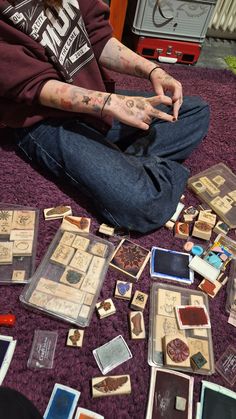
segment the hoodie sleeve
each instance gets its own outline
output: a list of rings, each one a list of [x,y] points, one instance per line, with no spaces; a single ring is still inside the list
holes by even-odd
[[[103,49],[108,41],[112,36],[112,28],[109,22],[109,7],[101,0],[80,0],[79,3],[81,11],[85,24],[91,44],[93,48],[96,59],[98,60],[101,54]]]
[[[1,32],[0,47],[1,67],[0,76],[0,86],[1,98],[13,99],[16,102],[24,102],[29,105],[38,100],[39,93],[45,82],[50,79],[62,80],[59,74],[48,60],[41,46],[24,34],[1,22],[0,25]],[[8,30],[9,34],[5,34]],[[7,42],[3,40],[7,38]],[[8,70],[12,68],[12,72]]]

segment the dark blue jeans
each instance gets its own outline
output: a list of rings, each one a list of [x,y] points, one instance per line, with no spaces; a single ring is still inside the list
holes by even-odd
[[[53,173],[57,177],[73,184],[81,191],[85,192],[93,201],[100,213],[109,224],[124,227],[144,233],[158,228],[168,221],[174,212],[185,187],[190,172],[180,163],[186,159],[207,133],[209,121],[209,109],[207,104],[197,97],[185,97],[177,122],[171,123],[156,119],[152,123],[148,131],[142,131],[115,121],[112,127],[105,136],[77,119],[46,121],[29,128],[16,129],[19,146],[31,161]],[[159,106],[163,111],[170,112],[165,106]]]

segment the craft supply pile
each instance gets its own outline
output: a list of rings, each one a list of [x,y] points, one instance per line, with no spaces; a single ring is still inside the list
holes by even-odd
[[[121,300],[128,302],[127,316],[132,341],[143,339],[148,341],[148,363],[151,369],[150,387],[147,396],[146,419],[163,418],[164,410],[167,417],[192,419],[193,409],[194,374],[206,375],[207,380],[202,380],[200,400],[196,407],[196,419],[205,418],[215,397],[224,406],[225,398],[230,401],[229,405],[236,409],[236,393],[230,388],[236,383],[236,347],[231,345],[215,360],[211,329],[211,316],[208,301],[214,299],[223,287],[227,287],[227,302],[223,308],[229,315],[228,321],[232,328],[236,326],[236,177],[224,164],[218,164],[189,179],[188,186],[199,199],[199,204],[187,206],[183,195],[174,214],[164,227],[168,233],[181,241],[182,251],[155,245],[148,249],[138,245],[138,239],[132,239],[128,231],[101,224],[95,235],[90,232],[91,220],[74,213],[70,205],[61,205],[43,210],[45,222],[57,219],[61,220],[58,230],[36,270],[35,263],[38,234],[39,209],[11,204],[0,204],[0,284],[23,285],[20,300],[23,308],[56,318],[69,324],[66,346],[81,349],[93,315],[98,317],[102,323],[108,316],[116,316],[116,301]],[[101,373],[85,381],[91,388],[91,398],[130,394],[132,390],[132,375],[126,373],[126,364],[134,357],[122,333],[91,351]],[[49,401],[44,415],[44,419],[69,418],[103,419],[102,415],[79,405],[81,389],[74,389],[55,381],[55,385],[48,397]],[[57,331],[35,329],[27,365],[32,370],[53,369],[54,356],[57,349],[58,335]],[[13,336],[0,335],[0,384],[2,384],[12,359],[17,341]],[[119,279],[114,281],[113,294],[104,300],[99,297],[108,271],[119,273]],[[143,292],[141,279],[143,271],[149,266],[150,273],[150,293]],[[14,336],[15,316],[9,312],[0,315],[0,325],[11,325]],[[224,378],[225,388],[210,382],[210,376],[216,372]],[[149,302],[149,324],[145,324],[143,312]],[[115,374],[115,368],[123,364],[123,374]],[[164,403],[167,392],[169,402]]]

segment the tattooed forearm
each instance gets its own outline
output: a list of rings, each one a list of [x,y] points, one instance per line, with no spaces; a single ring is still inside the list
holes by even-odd
[[[107,68],[118,72],[137,76],[143,78],[148,78],[148,76],[153,67],[158,67],[157,65],[148,60],[132,51],[124,45],[120,43],[117,39],[111,38],[108,42],[103,50],[101,55],[99,59],[100,64]]]
[[[41,92],[40,97],[40,103],[46,106],[67,111],[71,112],[75,112],[96,114],[100,112],[102,107],[104,103],[104,99],[108,94],[105,92],[99,92],[85,89],[54,80],[49,80],[44,86]]]

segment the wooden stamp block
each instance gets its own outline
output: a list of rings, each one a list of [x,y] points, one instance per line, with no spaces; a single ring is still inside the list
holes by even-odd
[[[174,229],[175,223],[173,221],[169,220],[165,225],[166,228],[171,231]]]
[[[74,247],[72,245],[72,244],[75,239],[76,235],[74,233],[66,231],[64,231],[62,236],[60,240],[60,243],[63,244],[70,246]]]
[[[196,294],[191,294],[190,297],[190,304],[192,305],[199,306],[204,305],[204,301],[203,296],[200,296]],[[207,329],[200,329],[196,328],[198,329],[192,329],[192,332],[193,336],[203,337],[207,337],[208,335]]]
[[[136,311],[138,312],[130,312],[129,315],[129,321],[130,329],[131,339],[145,339],[145,328],[143,314],[141,311]]]
[[[98,286],[99,282],[103,269],[105,261],[105,259],[98,256],[93,256],[92,260],[89,266],[89,268],[81,286],[81,289],[86,292],[93,294],[95,294]]]
[[[225,214],[227,213],[232,209],[232,205],[226,200],[224,200],[219,196],[218,196],[214,198],[210,203],[214,210],[215,209],[217,211],[223,213],[221,214]]]
[[[216,216],[215,214],[203,211],[201,211],[199,212],[198,221],[200,221],[205,222],[211,226],[212,227],[214,227],[216,222]]]
[[[122,239],[116,248],[111,260],[110,266],[125,274],[131,278],[136,282],[140,277],[150,257],[150,251],[135,243],[134,243],[127,239]]]
[[[70,329],[68,333],[68,335],[66,344],[67,346],[78,347],[82,347],[84,334],[84,330],[74,329]]]
[[[206,191],[206,187],[203,183],[199,181],[196,181],[191,184],[191,188],[198,194],[202,193]]]
[[[183,330],[179,330],[178,327],[177,322],[175,317],[171,317],[160,315],[156,315],[155,318],[155,335],[154,339],[155,343],[155,351],[160,352],[162,352],[163,348],[163,339],[165,335],[170,335],[180,334],[184,336],[185,336],[185,331]]]
[[[203,202],[202,203],[197,205],[197,210],[199,211],[203,211],[211,213],[212,212],[212,208],[210,207],[209,206],[209,205]]]
[[[89,232],[90,228],[91,221],[90,218],[65,215],[67,216],[64,216],[62,221],[61,228],[63,230],[75,232]]]
[[[190,367],[190,352],[187,338],[184,336],[180,334],[175,334],[177,335],[166,335],[163,339],[164,357],[165,365],[170,366],[186,367]]]
[[[128,375],[121,375],[119,376],[111,376],[103,377],[105,376],[100,377],[96,377],[92,379],[92,398],[104,396],[121,395],[126,395],[131,393],[131,385],[130,376]]]
[[[98,231],[99,231],[99,233],[110,236],[113,236],[115,231],[115,228],[108,225],[104,223],[102,224],[101,224]]]
[[[48,208],[43,210],[45,220],[53,220],[62,218],[67,215],[71,215],[72,213],[71,207],[69,206],[65,206],[61,205],[59,206]]]
[[[84,304],[88,305],[86,306],[91,306],[93,302],[94,296],[93,294],[87,293],[85,295]]]
[[[148,297],[148,295],[147,294],[140,291],[136,290],[132,300],[131,303],[130,307],[134,310],[139,310],[143,311],[145,307]]]
[[[193,222],[194,218],[193,215],[187,214],[183,214],[183,218],[185,223],[189,223]]]
[[[190,358],[197,353],[200,352],[207,362],[202,365],[202,369],[207,370],[211,369],[210,368],[210,364],[209,349],[208,341],[204,339],[201,339],[191,338],[189,336],[188,341],[190,353]]]
[[[88,247],[90,243],[90,240],[88,238],[81,236],[77,235],[74,240],[72,244],[72,247],[77,248],[75,249],[87,250]]]
[[[236,190],[234,190],[228,193],[228,195],[232,198],[235,203],[236,201]]]
[[[192,232],[192,236],[200,238],[204,240],[210,240],[212,232],[212,228],[211,225],[205,222],[201,221],[196,221],[194,224],[193,230]]]
[[[214,298],[222,287],[222,285],[219,281],[215,280],[214,282],[208,280],[208,279],[204,279],[201,282],[198,286],[199,290],[200,289],[208,295],[209,297]]]
[[[17,240],[13,242],[13,256],[28,256],[32,255],[33,243],[33,241],[31,240]]]
[[[175,307],[177,322],[180,329],[211,328],[210,320],[208,312],[205,305],[198,306],[188,305],[180,305],[182,306],[177,306]]]
[[[13,242],[7,241],[1,241],[0,244],[0,264],[12,264],[13,260]]]
[[[229,233],[229,228],[227,224],[221,221],[218,221],[213,230],[216,234],[222,234],[227,235],[228,231]]]
[[[70,265],[71,267],[83,272],[86,272],[88,268],[93,257],[90,253],[87,252],[80,249],[78,249],[73,257],[72,261],[71,259]]]
[[[234,201],[230,196],[226,195],[223,197],[222,198],[223,202],[227,204],[232,205],[234,204]]]
[[[183,239],[187,239],[189,236],[189,225],[187,223],[177,222],[175,224],[175,237]]]
[[[82,291],[73,288],[63,284],[41,277],[37,284],[36,289],[36,290],[46,294],[49,294],[51,296],[57,297],[65,300],[72,301],[77,304],[80,305],[83,303],[85,295]]]
[[[131,283],[118,280],[116,283],[115,294],[113,295],[117,298],[118,298],[126,300],[130,300],[131,298],[132,290],[132,286],[133,284]]]
[[[94,244],[93,242],[90,248],[90,252],[95,255],[102,257],[106,257],[105,256],[107,252],[107,248],[108,248],[106,244],[101,242],[95,242]]]
[[[79,313],[79,317],[86,318],[84,319],[88,318],[89,313],[90,311],[90,307],[84,304],[83,304]]]
[[[6,236],[10,235],[11,230],[12,226],[12,221],[13,211],[4,210],[0,210],[0,235],[2,236]]]
[[[201,352],[197,352],[197,353],[191,356],[190,359],[190,363],[193,370],[197,370],[203,368],[203,367],[207,362],[207,361],[204,356],[203,356]]]
[[[217,279],[217,281],[221,283],[223,285],[225,285],[227,282],[229,278],[224,272],[222,273],[221,273]]]
[[[223,176],[218,175],[216,176],[211,180],[219,187],[222,186],[225,182],[225,178],[221,177]]]
[[[63,273],[60,279],[60,283],[61,282],[76,288],[80,288],[84,278],[84,273],[80,272],[73,268],[67,267]]]
[[[24,210],[20,210],[18,211],[14,211],[13,214],[12,225],[12,229],[22,229],[20,230],[27,229],[34,229],[35,223],[35,211],[29,210],[22,211]]]
[[[184,210],[184,214],[188,215],[192,217],[192,219],[196,218],[199,212],[198,209],[192,206],[190,206],[185,209]]]
[[[157,299],[157,314],[160,315],[172,317],[176,318],[175,317],[175,306],[181,304],[181,293],[173,291],[170,291],[167,289],[158,288]]]
[[[52,262],[64,265],[68,265],[68,264],[71,260],[74,254],[74,250],[72,247],[59,243],[55,250],[54,251],[50,259]]]
[[[200,177],[200,179],[201,183],[205,186],[208,194],[213,197],[219,194],[220,192],[220,191],[214,184],[210,179],[205,176],[206,177]]]
[[[26,240],[33,241],[34,235],[34,230],[11,230],[10,235],[10,241],[21,240]]]
[[[26,274],[25,270],[13,270],[12,276],[11,280],[12,278],[12,281],[24,281],[25,279],[25,274]]]
[[[186,407],[186,399],[182,397],[178,396],[176,396],[175,403],[175,409],[179,411],[185,411]]]
[[[98,315],[100,319],[110,316],[116,313],[116,309],[112,300],[110,298],[96,304],[96,307]]]

